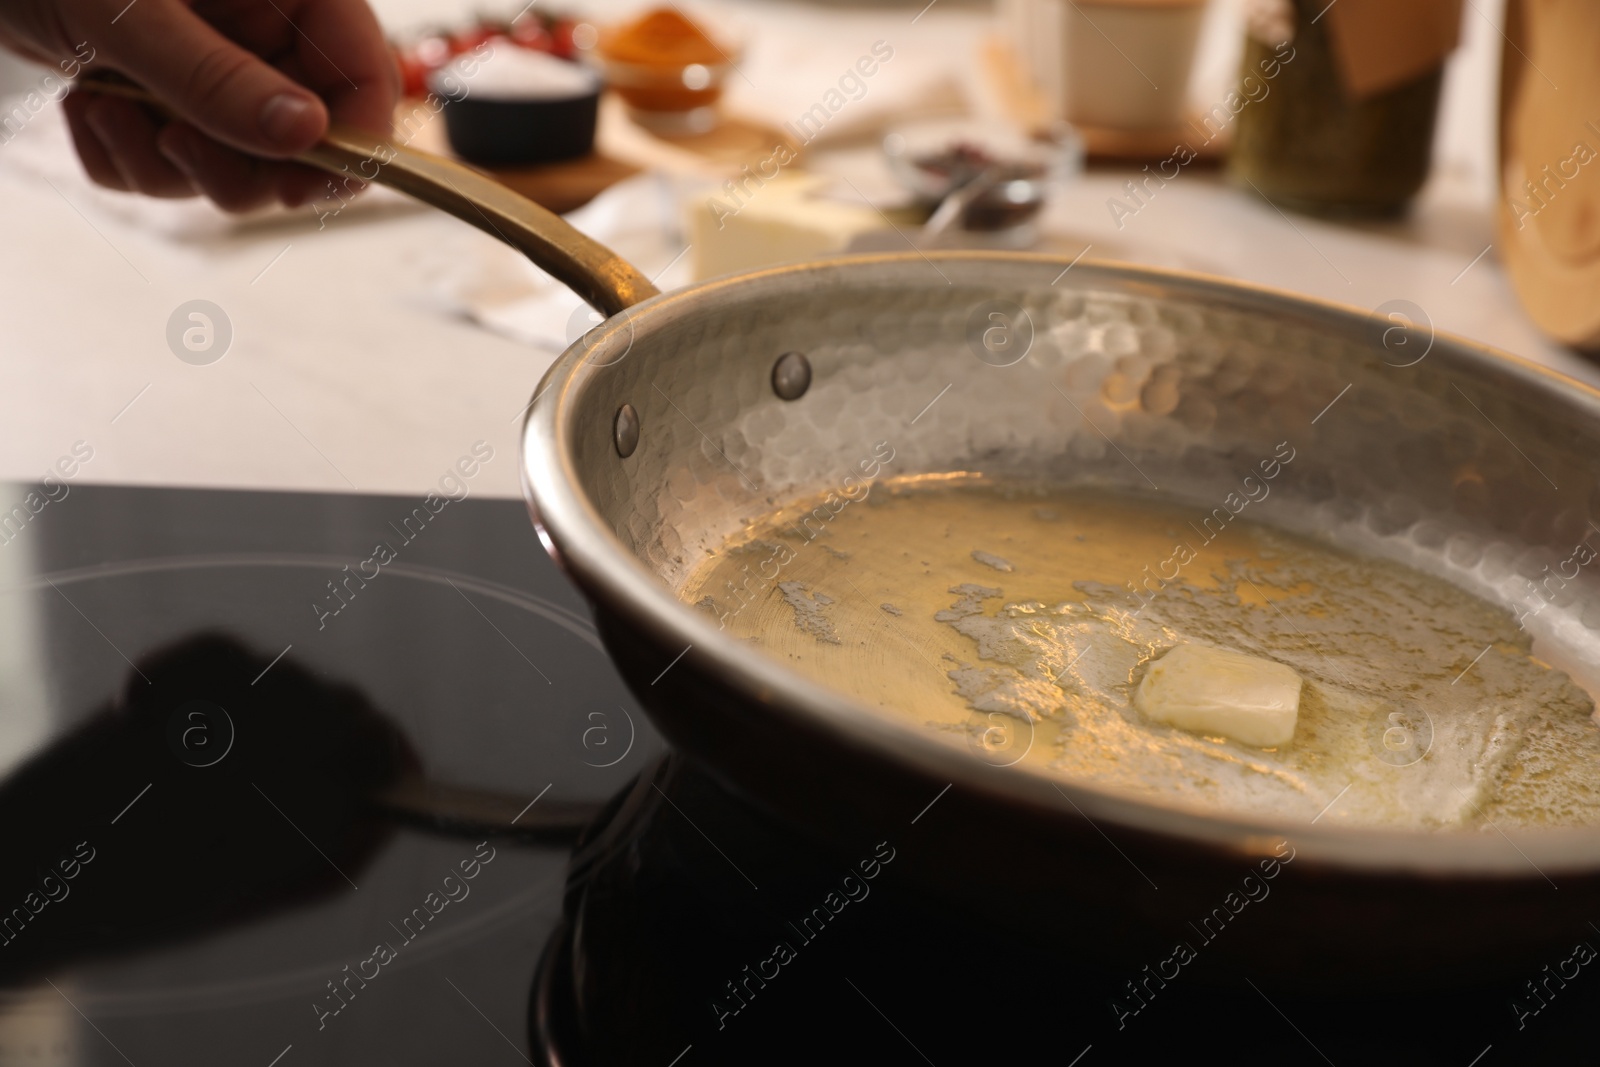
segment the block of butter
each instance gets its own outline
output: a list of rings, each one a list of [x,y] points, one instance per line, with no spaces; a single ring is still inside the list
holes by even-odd
[[[1221,735],[1251,746],[1272,747],[1290,742],[1296,726],[1302,681],[1293,669],[1268,659],[1197,644],[1181,644],[1150,664],[1136,692],[1134,702],[1139,711],[1152,720],[1204,734]]]
[[[689,201],[686,210],[693,275],[696,280],[844,252],[857,237],[887,227],[880,212],[862,202],[853,203],[823,195],[832,181],[818,176],[784,174],[761,183],[747,181],[736,188]]]

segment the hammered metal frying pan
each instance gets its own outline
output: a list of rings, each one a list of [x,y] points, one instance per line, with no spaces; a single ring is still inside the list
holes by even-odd
[[[1141,472],[1200,501],[1222,499],[1237,468],[1290,439],[1302,457],[1274,491],[1287,526],[1343,531],[1365,551],[1426,567],[1494,601],[1527,559],[1559,558],[1599,510],[1600,393],[1546,369],[1471,342],[1399,326],[1392,319],[1218,278],[1016,254],[914,254],[846,258],[765,270],[661,294],[637,271],[548,212],[460,165],[349,131],[336,131],[304,161],[335,171],[380,159],[376,180],[436,206],[516,247],[610,318],[574,343],[544,376],[524,427],[525,492],[543,544],[591,600],[605,644],[661,731],[740,795],[826,842],[895,827],[902,864],[961,921],[1006,923],[1077,953],[1146,962],[1167,956],[1259,861],[1293,851],[1266,904],[1204,951],[1241,972],[1305,984],[1446,982],[1558,958],[1600,913],[1600,830],[1427,833],[1377,830],[1206,812],[982,762],[960,743],[876,713],[718,630],[715,618],[680,601],[673,590],[730,537],[770,509],[829,489],[881,440],[892,440],[897,473],[974,472],[1001,479],[1143,487]],[[1138,368],[1166,368],[1177,402],[1127,405],[1097,422],[1044,382],[1071,380],[1084,397]],[[1034,331],[1027,358],[1014,367],[977,357],[972,331],[995,307]],[[1552,633],[1587,636],[1600,584],[1586,573],[1541,618]],[[1445,569],[1435,548],[1446,539],[1461,549]]]

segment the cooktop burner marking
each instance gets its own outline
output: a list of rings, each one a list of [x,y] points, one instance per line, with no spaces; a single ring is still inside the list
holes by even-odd
[[[176,571],[219,569],[234,567],[340,568],[346,561],[343,557],[311,553],[219,553],[157,557],[72,568],[30,578],[0,589],[0,594],[50,586],[60,591],[57,583],[68,585],[97,579]],[[395,574],[471,592],[504,602],[556,623],[598,651],[604,651],[591,620],[554,601],[505,584],[440,567],[396,561],[387,568]]]
[[[59,587],[47,575],[45,579],[56,591],[106,642],[149,685],[149,680],[129,658],[96,626]]]
[[[472,607],[506,642],[526,662],[550,685],[554,685],[551,681],[537,665],[522,652],[500,628],[481,611],[452,580],[446,579],[449,583],[468,605]]]

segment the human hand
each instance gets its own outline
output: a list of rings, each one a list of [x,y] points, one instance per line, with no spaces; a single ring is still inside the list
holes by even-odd
[[[92,179],[103,186],[161,197],[207,196],[228,211],[244,211],[276,201],[294,207],[314,199],[327,179],[321,172],[287,161],[323,137],[330,119],[387,135],[399,90],[398,74],[377,21],[363,0],[0,0],[0,42],[29,57],[75,73],[78,66],[115,69],[148,88],[177,116],[169,121],[140,103],[78,90],[65,99],[66,115],[79,156]]]

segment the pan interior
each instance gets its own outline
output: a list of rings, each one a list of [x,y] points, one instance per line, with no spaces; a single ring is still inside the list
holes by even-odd
[[[1600,565],[1587,547],[1600,506],[1586,459],[1596,448],[1595,399],[1581,388],[1385,315],[1364,316],[1232,286],[1081,264],[1063,276],[1059,264],[1009,257],[832,264],[714,284],[672,300],[637,330],[627,321],[596,342],[575,395],[568,444],[582,491],[629,553],[684,598],[736,548],[759,540],[785,508],[836,515],[908,487],[985,484],[1033,494],[1101,494],[1109,508],[1138,494],[1201,518],[1250,497],[1250,520],[1367,558],[1429,574],[1496,606],[1501,643],[1522,643],[1591,693],[1600,663]],[[1419,647],[1415,664],[1417,704],[1426,714],[1428,686],[1460,692],[1444,679],[1485,649]],[[774,391],[773,365],[787,353],[802,352],[811,369],[810,389],[792,401]],[[622,403],[639,412],[640,446],[621,459],[609,430]],[[760,557],[752,590],[776,601],[791,580]],[[1292,453],[1261,497],[1263,463]],[[968,749],[984,718],[942,739]],[[985,665],[975,650],[951,671]],[[1125,581],[1149,589],[1135,563]],[[1371,759],[1385,762],[1379,729]]]
[[[1600,751],[1591,698],[1565,675],[1540,661],[1510,614],[1437,578],[1396,563],[1352,555],[1249,519],[1298,458],[1285,448],[1235,492],[1210,512],[1154,493],[909,479],[881,480],[859,496],[787,509],[745,543],[729,545],[681,593],[736,637],[819,683],[851,694],[882,713],[964,742],[971,756],[996,767],[1015,767],[1166,802],[1303,823],[1416,830],[1600,823],[1600,795],[1591,786]],[[1182,729],[1139,695],[1182,643],[1246,654],[1280,686],[1295,685],[1297,713],[1290,737],[1251,736],[1248,717]],[[1188,700],[1204,673],[1167,689],[1167,704]],[[1234,700],[1249,690],[1250,676],[1224,675]]]

